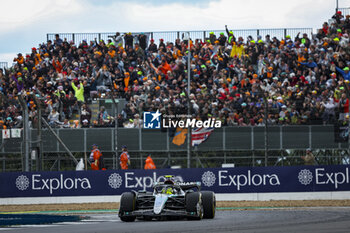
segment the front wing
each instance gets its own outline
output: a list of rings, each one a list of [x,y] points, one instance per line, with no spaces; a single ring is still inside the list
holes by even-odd
[[[155,214],[153,211],[153,209],[143,209],[141,210],[137,210],[130,212],[119,213],[119,217],[127,216],[144,217],[197,217],[197,213],[195,212],[188,212],[184,210],[177,210],[163,209],[161,213],[159,214]]]
[[[128,212],[119,212],[119,217],[127,216],[144,217],[177,217],[175,216],[182,217],[198,217],[196,212],[190,212],[186,211],[185,200],[184,196],[170,197],[168,200],[165,206],[166,207],[162,209],[161,213],[157,214],[154,213],[154,196],[150,195],[143,195],[138,198],[137,197],[136,206],[137,206],[136,210]]]

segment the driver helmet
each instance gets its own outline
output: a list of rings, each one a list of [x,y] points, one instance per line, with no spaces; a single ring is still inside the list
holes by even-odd
[[[175,184],[173,180],[173,176],[168,175],[164,177],[167,179],[165,179],[164,184],[174,185]]]
[[[173,180],[169,179],[168,179],[164,181],[164,184],[174,185],[174,184]]]
[[[168,195],[173,194],[174,194],[174,189],[172,187],[166,186],[168,187],[164,187],[162,190],[162,193],[165,194],[170,194]]]

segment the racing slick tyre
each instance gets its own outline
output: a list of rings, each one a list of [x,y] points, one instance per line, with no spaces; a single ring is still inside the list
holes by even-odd
[[[201,194],[200,192],[195,192],[191,193],[187,193],[186,196],[186,203],[185,201],[186,207],[186,211],[194,214],[193,218],[192,216],[188,217],[188,220],[201,220],[203,217],[203,208]]]
[[[214,192],[210,191],[202,191],[202,200],[203,210],[204,208],[203,218],[209,219],[213,219],[215,217],[216,207],[216,200]]]
[[[126,214],[135,210],[136,200],[135,194],[131,192],[126,192],[122,194],[120,202],[119,215],[121,220],[125,222],[130,222],[135,221],[136,217],[134,216],[125,216]]]

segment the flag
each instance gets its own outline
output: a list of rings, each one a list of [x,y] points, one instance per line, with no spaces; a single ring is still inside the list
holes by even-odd
[[[348,142],[349,133],[348,126],[349,125],[343,125],[335,124],[334,127],[334,139],[336,143],[343,143]]]
[[[3,129],[2,132],[2,138],[5,139],[9,139],[10,137],[10,130],[8,129]]]
[[[21,136],[21,129],[11,129],[11,137],[14,138],[20,138]]]
[[[213,127],[208,127],[210,128],[196,128],[192,130],[192,146],[197,146],[201,143],[205,141],[207,139],[214,129]]]
[[[184,128],[179,128],[179,126],[176,130],[175,135],[172,141],[173,144],[180,146],[184,144],[186,138],[187,132],[188,130]]]

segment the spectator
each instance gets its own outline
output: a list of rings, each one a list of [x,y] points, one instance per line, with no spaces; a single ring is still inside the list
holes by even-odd
[[[342,93],[341,98],[339,100],[339,121],[344,121],[346,118],[346,116],[349,116],[349,100],[346,96],[346,93]]]
[[[147,46],[147,36],[143,33],[142,33],[138,35],[138,38],[139,44],[142,50],[145,51]]]
[[[156,53],[157,51],[157,46],[158,45],[154,44],[154,39],[151,39],[150,42],[150,44],[148,48],[148,51],[152,53]]]
[[[115,36],[107,36],[110,37],[113,39],[115,45],[120,46],[118,45],[123,45],[123,36],[119,34],[121,33],[118,32],[117,31]]]
[[[57,109],[53,108],[52,109],[51,113],[50,113],[48,118],[50,126],[53,127],[55,127],[61,124],[61,122],[59,120],[59,113],[55,110]]]
[[[301,156],[301,157],[304,161],[305,165],[316,165],[316,162],[315,157],[311,151],[312,150],[308,148],[306,151],[306,155],[305,156]]]
[[[64,119],[64,121],[61,126],[61,128],[71,128],[71,126],[69,121],[66,117],[66,119]]]
[[[339,67],[336,67],[336,70],[342,75],[344,79],[350,81],[350,76],[349,67],[345,67],[344,69],[340,69]]]
[[[60,39],[59,34],[56,34],[55,36],[54,45],[57,46],[62,46],[63,42],[61,38]]]
[[[324,124],[333,123],[335,119],[335,110],[336,104],[335,106],[333,98],[329,98],[327,102],[326,103],[322,102],[322,106],[323,105],[325,109],[323,115],[323,122]]]
[[[123,127],[124,125],[125,120],[124,119],[122,115],[123,114],[118,114],[117,121],[118,127]]]
[[[73,81],[71,84],[73,89],[75,93],[75,97],[77,98],[78,103],[82,104],[83,103],[85,102],[84,95],[84,90],[83,83],[81,82],[78,84],[76,85]],[[73,80],[77,82],[79,80],[75,79],[77,80]]]
[[[4,121],[2,120],[0,120],[0,129],[7,129],[7,127],[8,126],[4,125]]]
[[[86,103],[84,103],[81,108],[80,113],[81,113],[80,116],[80,123],[83,124],[83,121],[86,121],[86,125],[89,127],[91,119],[91,112],[92,114],[91,110]]]
[[[36,93],[46,106],[46,118],[54,107],[59,114],[59,120],[70,119],[73,112],[80,110],[78,105],[96,98],[123,98],[128,102],[118,120],[118,127],[139,127],[143,124],[137,114],[141,114],[145,111],[154,111],[159,110],[165,113],[186,114],[188,108],[185,94],[187,86],[187,74],[191,75],[191,114],[200,119],[211,117],[221,120],[224,125],[264,125],[264,106],[263,95],[269,100],[268,124],[315,124],[321,121],[326,125],[342,119],[347,103],[343,97],[347,90],[342,86],[350,79],[349,67],[350,53],[349,35],[349,16],[345,20],[341,12],[337,12],[329,23],[323,23],[317,34],[282,38],[271,37],[267,34],[264,39],[259,36],[255,38],[251,36],[245,40],[241,37],[235,38],[234,33],[225,27],[227,35],[210,33],[208,40],[204,43],[199,40],[191,41],[178,39],[166,43],[161,39],[158,47],[152,38],[147,48],[147,36],[141,33],[135,39],[135,49],[133,34],[127,33],[124,37],[117,33],[107,41],[93,41],[89,44],[85,40],[78,44],[62,39],[56,34],[54,42],[50,40],[32,49],[30,54],[24,56],[20,54],[14,59],[15,65],[10,69],[0,73],[0,90],[8,99],[2,107],[0,113],[6,127],[18,127],[21,121],[16,118],[22,110],[14,98],[18,94]],[[96,124],[91,124],[91,118],[88,125],[107,127],[113,126],[113,119],[103,113]],[[31,120],[36,121],[36,107],[30,104],[31,99],[27,98],[31,113]],[[187,70],[188,43],[190,43],[191,56],[190,70]],[[81,118],[80,123],[85,128],[83,121]],[[339,118],[334,118],[339,112]]]
[[[124,35],[125,47],[127,49],[133,48],[133,37],[130,31],[129,33],[127,33]]]
[[[109,126],[111,122],[111,118],[107,112],[104,106],[101,106],[100,111],[98,115],[98,124],[100,127],[104,127]]]
[[[105,93],[107,89],[111,87],[112,83],[110,70],[109,72],[107,65],[103,65],[101,69],[97,72],[96,77],[96,87],[98,92],[101,93]]]

